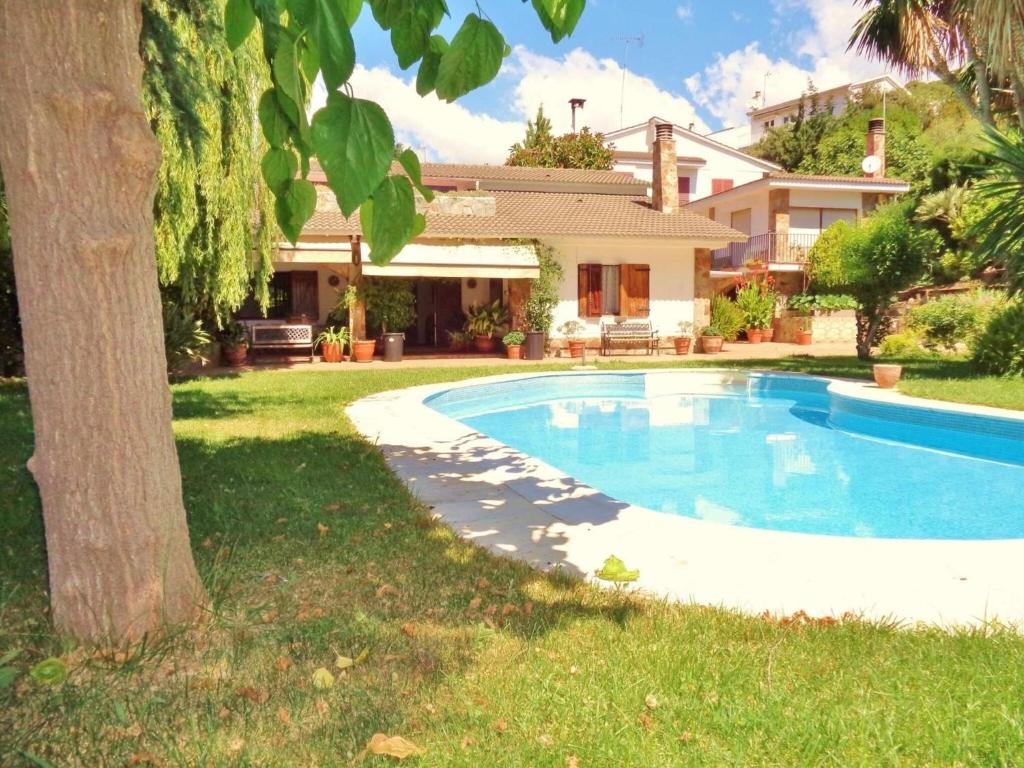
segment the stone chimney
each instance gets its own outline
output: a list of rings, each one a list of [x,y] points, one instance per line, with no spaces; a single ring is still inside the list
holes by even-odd
[[[668,123],[658,123],[655,128],[655,138],[653,152],[652,206],[661,213],[674,213],[679,207],[678,175],[676,147],[672,124]]]
[[[886,174],[886,140],[885,121],[881,118],[874,118],[869,121],[868,131],[866,141],[866,154],[869,156],[876,156],[881,160],[881,164],[876,172],[865,174],[871,178],[885,178]]]

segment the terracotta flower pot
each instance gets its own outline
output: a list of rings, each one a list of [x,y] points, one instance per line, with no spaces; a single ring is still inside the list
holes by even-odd
[[[355,340],[351,342],[352,352],[352,359],[356,362],[371,362],[374,355],[376,340]]]
[[[229,366],[236,367],[242,366],[246,363],[248,352],[248,345],[243,343],[238,345],[232,345],[224,344],[222,348],[224,356]]]
[[[796,343],[799,345],[810,345],[812,342],[812,331],[806,330],[798,330],[796,336]]]
[[[491,336],[478,335],[474,337],[474,346],[477,352],[482,353],[490,353],[494,351],[495,347],[495,339]]]
[[[769,327],[771,328],[762,329],[762,342],[772,342],[774,335],[774,327]]]
[[[508,359],[522,359],[522,345],[508,345],[506,349]]]
[[[874,380],[879,387],[889,389],[893,388],[901,378],[902,370],[902,366],[897,364],[875,364],[873,367]]]
[[[344,361],[343,348],[342,343],[328,343],[326,342],[321,344],[321,358],[323,362],[330,363],[338,363]]]
[[[747,339],[750,344],[760,344],[762,340],[762,333],[761,329],[751,328],[747,328],[746,333]]]
[[[717,354],[721,352],[723,347],[724,338],[720,336],[701,336],[701,345],[702,351],[706,354]]]
[[[675,351],[677,355],[684,356],[689,354],[691,348],[692,340],[690,337],[676,337],[674,340]]]
[[[568,347],[571,358],[581,358],[583,354],[585,342],[581,340],[568,340]]]

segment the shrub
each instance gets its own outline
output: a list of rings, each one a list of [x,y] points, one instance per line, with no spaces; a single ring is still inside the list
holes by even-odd
[[[743,327],[745,320],[744,312],[732,301],[723,295],[716,295],[711,299],[710,316],[711,324],[726,341],[734,341]]]
[[[212,339],[204,328],[201,321],[171,300],[165,300],[163,307],[164,339],[168,373],[175,373],[191,362],[206,362],[205,353]]]
[[[745,325],[750,328],[762,329],[771,327],[774,318],[776,302],[776,295],[767,284],[755,280],[742,285],[736,293],[736,305],[743,313]]]
[[[1017,301],[1004,307],[992,316],[985,329],[975,342],[973,353],[973,363],[983,373],[1005,376],[1024,376],[1024,303]]]
[[[511,331],[504,336],[502,340],[503,344],[507,346],[521,346],[525,341],[525,334],[521,331]]]
[[[554,311],[559,302],[559,286],[563,277],[563,269],[556,257],[554,250],[548,246],[538,243],[533,243],[538,258],[539,270],[539,277],[533,280],[525,308],[525,317],[529,330],[548,333],[553,323]]]
[[[795,294],[787,299],[787,307],[792,310],[799,311],[806,311],[831,312],[843,310],[854,310],[858,308],[858,302],[854,297],[844,294]]]
[[[999,296],[990,292],[979,291],[973,294],[944,296],[911,308],[908,314],[908,325],[919,333],[925,345],[932,348],[941,347],[949,351],[955,350],[960,345],[970,345],[982,331],[992,312],[1000,302]]]
[[[378,278],[365,281],[362,288],[366,306],[367,323],[371,327],[384,333],[404,330],[416,320],[415,295],[411,281],[392,278]]]
[[[903,358],[931,356],[935,355],[924,348],[922,335],[912,330],[889,335],[881,340],[879,351],[882,357],[899,357]]]

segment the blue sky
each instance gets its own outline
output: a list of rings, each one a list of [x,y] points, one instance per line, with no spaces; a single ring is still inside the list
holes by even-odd
[[[480,6],[497,24],[514,50],[496,81],[452,105],[417,97],[411,86],[416,66],[404,73],[398,68],[386,34],[377,27],[367,9],[354,28],[359,65],[353,83],[358,95],[379,100],[390,113],[400,139],[423,151],[431,161],[501,162],[509,145],[521,136],[525,121],[542,102],[558,130],[568,130],[568,97],[577,96],[588,99],[582,121],[596,130],[611,131],[624,124],[640,123],[654,114],[708,131],[741,121],[755,91],[763,88],[767,71],[770,102],[798,96],[810,76],[820,88],[882,73],[882,65],[845,53],[846,41],[860,10],[852,0],[688,0],[590,0],[574,36],[554,46],[528,4],[515,0],[481,0]],[[476,3],[448,0],[452,16],[440,30],[449,38]],[[644,37],[643,45],[629,44],[624,101],[620,103],[626,37]]]

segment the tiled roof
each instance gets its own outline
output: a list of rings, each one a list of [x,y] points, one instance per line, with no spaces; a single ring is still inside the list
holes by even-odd
[[[829,183],[834,182],[856,184],[883,184],[887,185],[908,184],[904,180],[893,178],[882,178],[859,176],[813,175],[782,172],[773,172],[768,175],[773,179],[797,181],[822,182]]]
[[[659,238],[694,241],[745,242],[747,236],[698,214],[684,210],[665,215],[653,209],[647,197],[555,192],[518,192],[497,191],[486,193],[496,200],[496,213],[492,216],[452,215],[433,212],[427,214],[427,227],[422,237],[446,239],[475,238],[494,238],[503,239],[569,235],[573,236]],[[339,211],[318,211],[304,229],[305,236],[346,236],[360,234],[357,214],[347,220]]]

